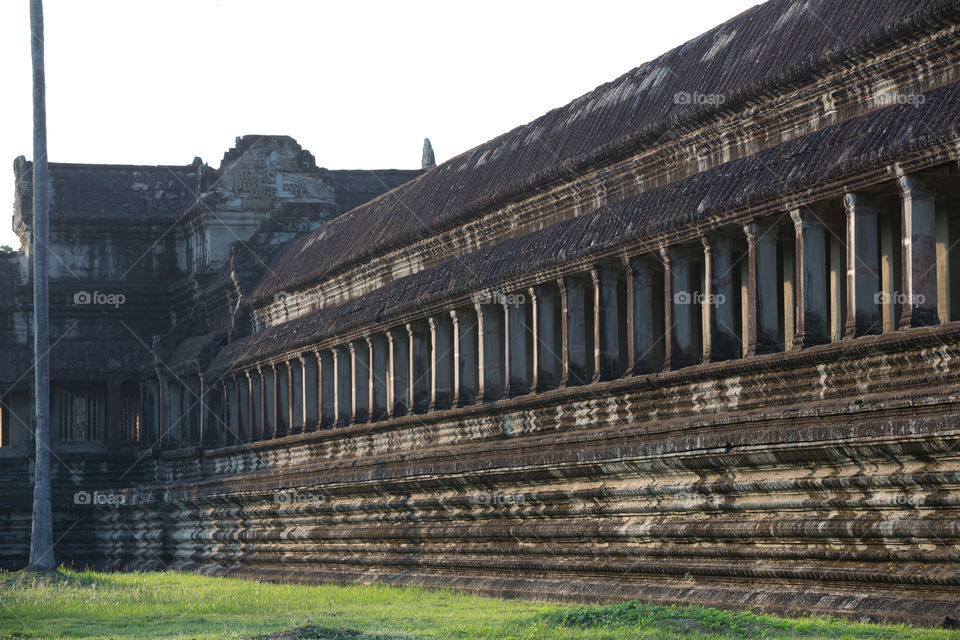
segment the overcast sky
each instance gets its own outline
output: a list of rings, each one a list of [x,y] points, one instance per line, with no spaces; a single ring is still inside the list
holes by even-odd
[[[54,162],[187,164],[197,155],[216,168],[237,135],[250,134],[290,134],[314,154],[319,165],[332,168],[419,168],[423,137],[431,137],[438,163],[558,107],[751,7],[757,0],[583,1],[389,2],[274,0],[45,0],[49,159]],[[0,201],[7,203],[0,226],[0,244],[20,245],[11,230],[13,191],[12,160],[19,155],[32,156],[29,0],[1,0],[0,11],[0,86],[4,88],[0,124]]]

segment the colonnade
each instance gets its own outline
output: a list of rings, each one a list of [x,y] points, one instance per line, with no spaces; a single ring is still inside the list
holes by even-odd
[[[651,251],[602,260],[529,286],[479,292],[470,302],[348,341],[311,348],[239,370],[212,382],[199,373],[184,379],[159,374],[154,382],[155,416],[169,440],[226,443],[263,440],[322,429],[387,420],[630,376],[677,370],[688,366],[803,348],[884,332],[960,320],[959,277],[950,277],[960,266],[952,257],[960,225],[928,179],[908,174],[883,190],[849,192],[841,199],[793,207],[776,215],[758,217]]]

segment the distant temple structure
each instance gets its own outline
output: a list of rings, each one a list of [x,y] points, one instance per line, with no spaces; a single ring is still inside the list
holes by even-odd
[[[427,139],[419,171],[334,171],[323,169],[289,136],[243,136],[215,170],[202,162],[160,167],[51,164],[51,343],[55,535],[60,562],[122,568],[174,568],[279,580],[413,584],[504,596],[577,601],[633,599],[948,625],[960,618],[960,407],[960,5],[946,0],[770,0],[562,107],[438,165]],[[14,224],[23,250],[0,255],[0,567],[17,568],[27,560],[32,487],[30,162],[17,158]]]

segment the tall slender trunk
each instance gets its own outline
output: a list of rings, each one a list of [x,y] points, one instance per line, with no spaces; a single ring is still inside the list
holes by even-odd
[[[53,523],[51,499],[51,467],[49,413],[49,335],[48,312],[48,244],[49,191],[46,135],[45,102],[44,44],[42,0],[30,0],[33,82],[34,130],[33,147],[33,223],[32,244],[34,299],[34,318],[36,446],[33,514],[29,570],[51,571],[56,567],[53,545]]]

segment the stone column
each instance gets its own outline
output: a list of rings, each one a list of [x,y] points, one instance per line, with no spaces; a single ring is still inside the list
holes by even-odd
[[[155,370],[157,380],[156,385],[158,396],[157,427],[157,438],[162,446],[166,446],[170,437],[170,424],[169,391],[166,381],[163,377],[158,369]]]
[[[502,303],[504,318],[505,338],[504,336],[506,370],[505,374],[506,384],[504,391],[507,397],[512,397],[529,393],[532,384],[530,362],[531,346],[528,337],[529,332],[526,317],[526,306],[522,301],[522,293],[520,296],[510,295],[503,298]]]
[[[200,431],[199,426],[199,384],[194,384],[193,376],[187,376],[181,384],[182,415],[184,418],[182,424],[183,428],[184,442],[189,446],[195,446],[199,444]]]
[[[624,267],[627,283],[627,343],[626,348],[627,360],[626,375],[642,375],[652,371],[654,336],[653,326],[654,300],[653,267],[648,257],[624,259]]]
[[[778,340],[777,322],[778,288],[776,239],[777,225],[776,221],[749,222],[743,226],[747,242],[747,274],[748,278],[747,295],[747,335],[748,339],[747,356],[771,353],[777,350]]]
[[[454,405],[460,407],[476,403],[478,393],[477,358],[477,317],[475,312],[464,309],[450,311],[454,344]]]
[[[795,319],[797,300],[795,284],[796,257],[795,252],[795,233],[790,229],[783,239],[780,255],[782,274],[782,335],[778,330],[778,345],[781,341],[785,351],[794,349],[794,339],[796,331]]]
[[[336,411],[337,381],[333,353],[329,351],[316,351],[319,382],[318,386],[319,404],[319,426],[323,428],[330,428],[336,424],[338,415]]]
[[[430,362],[430,340],[429,327],[425,321],[415,321],[406,325],[409,338],[410,362],[410,374],[409,372],[411,406],[414,413],[422,413],[426,411],[430,402],[430,385],[431,381]]]
[[[241,441],[239,430],[239,392],[237,378],[235,374],[228,378],[224,378],[222,384],[224,392],[224,398],[226,430],[226,439],[228,444],[234,444]]]
[[[202,415],[203,403],[202,405],[203,392],[202,383],[199,375],[192,375],[188,377],[186,393],[184,397],[186,405],[185,409],[185,413],[189,416],[188,421],[190,437],[190,445],[195,446],[202,444],[203,432]]]
[[[805,207],[792,210],[791,215],[795,231],[795,330],[792,342],[798,349],[829,342],[827,320],[827,273],[826,230],[822,222],[813,211]]]
[[[251,375],[249,370],[244,370],[237,375],[238,417],[237,426],[239,442],[249,442],[251,439],[251,416],[252,412],[251,403]]]
[[[661,249],[661,256],[664,266],[664,297],[666,313],[665,340],[666,352],[664,366],[665,371],[674,370],[695,364],[694,343],[694,311],[695,303],[692,283],[690,257],[687,249],[679,247],[666,247]]]
[[[618,282],[619,274],[616,268],[601,264],[590,271],[594,293],[594,370],[593,383],[617,378],[621,374],[620,363],[619,319],[620,315],[618,296]]]
[[[266,392],[266,383],[263,368],[258,366],[252,374],[251,399],[251,440],[256,441],[265,439]]]
[[[900,214],[884,211],[878,216],[880,229],[880,250],[879,254],[880,268],[880,295],[879,314],[882,332],[890,332],[898,329],[898,311],[899,305],[894,294],[900,285],[901,271],[899,261],[901,254],[899,224]]]
[[[936,213],[934,191],[928,183],[916,175],[906,175],[899,179],[902,204],[902,289],[900,293],[903,300],[900,328],[939,325],[936,247]]]
[[[216,395],[209,380],[202,374],[198,374],[198,380],[199,386],[197,412],[199,432],[198,436],[196,440],[202,446],[214,446],[218,439],[215,433],[215,428],[220,426],[216,424],[216,417],[211,409]]]
[[[352,413],[351,422],[355,424],[369,422],[369,411],[370,365],[368,345],[366,339],[354,341],[349,344],[349,349],[352,361],[353,379],[351,394]]]
[[[370,419],[376,421],[385,419],[388,414],[388,381],[390,373],[388,368],[389,360],[388,342],[386,336],[378,333],[367,338],[368,346],[370,353],[370,370],[371,368],[369,395],[370,399]]]
[[[262,439],[267,440],[275,438],[278,432],[277,427],[277,377],[275,365],[266,365],[261,370],[263,375],[264,391],[264,417]]]
[[[555,319],[557,308],[557,294],[551,285],[538,285],[528,289],[532,310],[532,323],[534,335],[533,344],[533,380],[531,390],[535,393],[539,393],[557,388],[562,365],[560,356],[557,352],[557,335]]]
[[[863,193],[849,193],[844,196],[847,225],[847,317],[845,338],[852,338],[864,335],[879,333],[881,328],[878,304],[884,301],[886,296],[896,294],[891,291],[881,293],[880,284],[878,246],[878,220],[877,209],[871,196]]]
[[[410,386],[409,377],[410,368],[409,347],[409,336],[405,327],[399,327],[387,331],[391,377],[389,381],[388,396],[388,406],[390,418],[406,415],[409,411],[409,390]]]
[[[558,281],[561,293],[561,316],[562,352],[563,369],[560,386],[565,387],[585,384],[587,380],[587,350],[585,306],[586,291],[584,281],[578,277],[572,276],[563,278]]]
[[[187,438],[185,420],[185,415],[183,409],[183,388],[175,377],[171,383],[171,380],[164,378],[164,385],[167,391],[168,439],[176,446],[181,446],[186,442]]]
[[[936,197],[936,247],[938,320],[941,324],[949,322],[951,317],[951,278],[950,249],[952,245],[950,229],[950,217],[946,201],[941,197]]]
[[[846,314],[846,281],[847,277],[845,263],[846,250],[845,243],[832,234],[828,237],[829,243],[830,263],[829,267],[830,271],[829,280],[830,311],[829,332],[831,341],[838,341],[842,339],[845,332]],[[838,234],[844,236],[845,232]]]
[[[285,436],[289,433],[291,409],[290,396],[291,379],[289,362],[285,361],[274,365],[275,377],[275,389],[276,425],[274,437],[279,438]]]
[[[477,303],[475,307],[478,321],[479,355],[479,394],[481,402],[487,402],[499,399],[502,395],[505,387],[504,368],[503,332],[501,326],[503,322],[502,316],[503,312],[501,306],[493,303]]]
[[[716,362],[735,358],[739,355],[740,347],[735,327],[735,315],[733,283],[733,239],[726,234],[712,234],[701,238],[704,249],[704,331],[703,354],[705,362]]]
[[[453,387],[453,350],[452,331],[449,317],[441,316],[435,316],[428,319],[430,333],[432,360],[430,368],[431,377],[429,410],[450,408],[452,403]]]
[[[352,374],[349,350],[345,347],[336,347],[332,350],[335,384],[335,392],[334,397],[336,426],[340,427],[349,425],[352,415]]]
[[[173,384],[176,389],[177,410],[179,443],[184,447],[193,445],[191,429],[190,400],[192,396],[188,385],[188,381],[178,378],[174,378]]]
[[[302,374],[301,378],[302,382],[301,396],[303,400],[303,430],[307,432],[315,431],[319,424],[320,406],[320,379],[318,355],[314,352],[302,354],[300,359]]]
[[[305,420],[304,411],[304,379],[303,356],[301,355],[289,361],[289,380],[290,412],[289,433],[294,434],[303,433]]]

